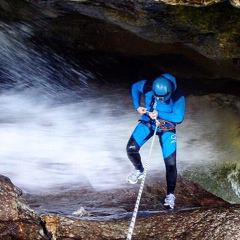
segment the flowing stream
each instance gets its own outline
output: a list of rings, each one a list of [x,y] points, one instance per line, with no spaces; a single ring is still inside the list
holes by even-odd
[[[0,164],[1,174],[9,177],[13,183],[26,192],[32,194],[60,191],[61,187],[67,186],[69,190],[79,185],[90,185],[98,190],[105,189],[120,188],[126,186],[125,178],[132,168],[125,151],[126,144],[136,124],[139,117],[133,108],[127,84],[113,84],[105,79],[99,79],[99,75],[94,71],[87,69],[74,59],[58,55],[46,46],[37,46],[27,40],[31,35],[31,27],[19,24],[14,26],[0,23],[0,137]],[[240,148],[238,142],[239,137],[236,133],[234,126],[239,128],[239,115],[231,109],[225,108],[220,109],[213,105],[209,96],[187,96],[187,102],[186,117],[182,124],[178,126],[178,169],[179,173],[199,183],[212,192],[229,201],[240,204],[239,179],[239,156]],[[164,171],[163,161],[157,138],[150,160],[149,174]],[[141,150],[143,162],[146,160],[150,146],[150,140]]]

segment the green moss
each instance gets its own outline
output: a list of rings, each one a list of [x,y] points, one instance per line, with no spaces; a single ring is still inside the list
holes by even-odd
[[[200,184],[203,188],[217,196],[222,198],[227,201],[231,203],[235,203],[240,204],[240,197],[238,188],[240,185],[240,163],[236,162],[232,163],[225,162],[227,163],[218,166],[218,164],[214,164],[206,171],[203,166],[196,166],[194,172],[189,169],[185,171],[182,175]]]
[[[223,179],[221,178],[226,178],[227,175],[233,171],[234,171],[238,168],[238,164],[236,163],[225,163],[222,167],[217,169],[218,170],[213,171],[213,174],[218,178]]]
[[[131,14],[128,12],[126,12],[110,8],[106,8],[104,13],[107,18],[112,20],[115,21],[129,24],[135,26],[140,26],[145,25],[144,21],[141,20],[147,16],[144,13],[140,12],[139,12],[136,14]]]
[[[240,19],[239,17],[240,13],[240,9],[234,8],[228,3],[224,2],[224,3],[215,4],[210,6],[204,7],[197,7],[175,6],[167,6],[166,9],[173,18],[175,18],[175,23],[187,29],[188,27],[190,31],[195,31],[201,33],[212,33],[210,32],[218,33],[232,31],[236,33],[240,33]]]

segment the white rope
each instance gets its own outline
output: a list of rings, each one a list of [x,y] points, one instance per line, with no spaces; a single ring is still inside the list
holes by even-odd
[[[139,206],[141,197],[143,190],[145,180],[148,167],[150,156],[151,158],[151,155],[154,143],[157,130],[157,125],[156,127],[153,136],[151,145],[148,156],[145,166],[144,171],[143,178],[142,178],[140,187],[134,209],[131,221],[128,232],[126,240],[131,240],[133,231],[134,229],[136,219]],[[157,124],[157,119],[156,122]]]

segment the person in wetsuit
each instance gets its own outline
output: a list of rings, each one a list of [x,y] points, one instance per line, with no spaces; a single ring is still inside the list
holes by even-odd
[[[161,148],[165,164],[166,172],[167,192],[164,204],[167,208],[173,209],[175,204],[175,197],[174,193],[177,179],[176,154],[177,141],[176,136],[176,125],[181,123],[183,121],[185,112],[185,99],[184,97],[177,87],[176,79],[172,74],[165,73],[153,80],[154,81],[142,80],[135,83],[131,87],[132,100],[134,107],[141,116],[141,117],[128,142],[126,149],[128,158],[136,169],[127,177],[127,181],[132,184],[136,183],[143,177],[144,169],[139,152],[140,148],[152,137],[157,126],[158,126],[156,134],[158,135]],[[141,106],[141,96],[144,95],[145,106]]]

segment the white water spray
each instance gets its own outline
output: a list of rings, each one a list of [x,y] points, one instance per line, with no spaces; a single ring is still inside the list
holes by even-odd
[[[134,111],[128,89],[115,86],[113,92],[107,84],[99,89],[94,88],[90,82],[98,81],[91,72],[83,69],[72,60],[71,64],[65,59],[46,49],[48,54],[43,55],[38,52],[32,44],[21,41],[21,37],[26,37],[32,32],[27,28],[18,28],[18,32],[12,27],[1,25],[4,31],[0,31],[1,78],[8,82],[1,88],[0,103],[0,164],[1,174],[6,175],[19,187],[29,192],[36,193],[43,191],[54,191],[58,188],[66,186],[70,189],[89,184],[96,189],[126,187],[125,177],[132,171],[133,167],[127,157],[125,149],[128,140],[139,118],[138,114]],[[177,155],[177,161],[179,173],[189,170],[194,173],[198,166],[207,170],[212,163],[222,164],[233,150],[220,143],[219,135],[225,125],[225,118],[238,121],[237,116],[226,110],[219,111],[212,107],[207,97],[187,97],[187,110],[185,119],[182,124],[177,127],[178,150]],[[148,176],[154,173],[164,174],[164,165],[160,147],[158,143],[154,145]],[[144,164],[147,156],[150,143],[148,142],[141,150],[142,159]],[[19,37],[19,30],[23,35]],[[78,85],[74,85],[77,80]]]

